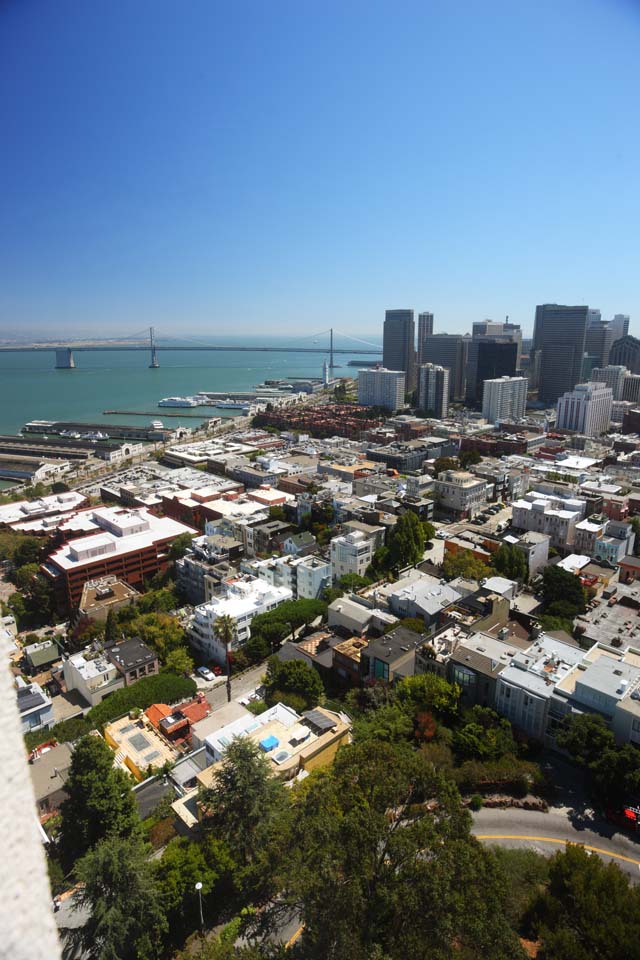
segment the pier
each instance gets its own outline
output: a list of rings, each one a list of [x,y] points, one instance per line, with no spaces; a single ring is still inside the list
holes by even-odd
[[[158,410],[151,412],[123,410],[104,410],[103,415],[131,416],[140,417],[149,417],[155,419],[162,419],[166,417],[192,418],[201,420],[216,419],[209,414],[205,413],[198,414],[191,412],[185,412],[181,409],[178,411],[169,411],[165,408],[161,408],[160,414]]]

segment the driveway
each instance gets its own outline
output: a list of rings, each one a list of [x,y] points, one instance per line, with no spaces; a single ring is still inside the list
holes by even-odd
[[[568,843],[582,844],[590,852],[601,857],[607,862],[614,862],[635,882],[640,882],[640,844],[633,837],[622,832],[615,826],[597,817],[589,810],[578,812],[566,807],[553,807],[546,813],[513,809],[482,809],[473,815],[472,831],[483,843],[511,848],[528,848],[549,857]]]

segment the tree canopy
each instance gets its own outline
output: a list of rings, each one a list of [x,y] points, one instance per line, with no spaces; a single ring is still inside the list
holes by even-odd
[[[269,659],[266,675],[266,701],[271,704],[281,701],[296,709],[300,706],[304,709],[308,709],[317,705],[323,696],[324,690],[322,682],[318,673],[314,667],[300,660],[279,661],[278,657],[274,656]],[[294,698],[292,703],[291,694]]]
[[[528,576],[528,568],[525,553],[514,544],[503,543],[493,555],[492,560],[492,564],[496,572],[509,579],[514,580],[525,581]]]
[[[471,550],[463,549],[458,550],[454,553],[449,551],[445,552],[443,563],[443,571],[446,578],[451,579],[458,577],[475,580],[480,580],[489,576],[491,572],[491,568],[481,560],[477,558]]]
[[[550,608],[554,603],[562,603],[564,610],[571,609],[576,614],[583,613],[586,608],[586,598],[585,591],[578,577],[556,565],[545,567],[542,575],[543,581],[542,590],[546,605]],[[566,616],[566,613],[558,612],[554,614],[554,610],[550,609],[551,615]]]

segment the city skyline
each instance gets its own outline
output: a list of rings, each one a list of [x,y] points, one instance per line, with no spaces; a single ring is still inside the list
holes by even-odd
[[[637,280],[639,192],[635,166],[640,134],[631,122],[636,102],[635,54],[640,36],[639,8],[622,0],[514,5],[498,0],[479,8],[405,2],[399,14],[383,4],[327,4],[315,9],[295,6],[226,8],[196,0],[180,16],[166,0],[133,4],[119,13],[63,0],[57,5],[4,4],[0,45],[0,80],[17,94],[0,104],[5,143],[0,162],[4,191],[0,268],[0,334],[124,334],[150,324],[170,332],[285,335],[293,327],[320,331],[331,325],[357,335],[378,330],[385,309],[408,304],[435,314],[435,330],[462,333],[482,318],[510,319],[530,335],[536,303],[593,303],[609,318],[618,312],[639,315]]]

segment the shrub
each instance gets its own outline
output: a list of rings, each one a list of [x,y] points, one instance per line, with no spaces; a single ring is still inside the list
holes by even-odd
[[[132,686],[120,689],[89,711],[87,718],[93,727],[100,727],[135,708],[145,710],[154,703],[165,703],[170,704],[193,696],[197,688],[194,680],[166,672],[141,679]]]
[[[468,804],[469,808],[473,811],[478,811],[482,808],[484,800],[480,794],[474,794],[470,799]]]

